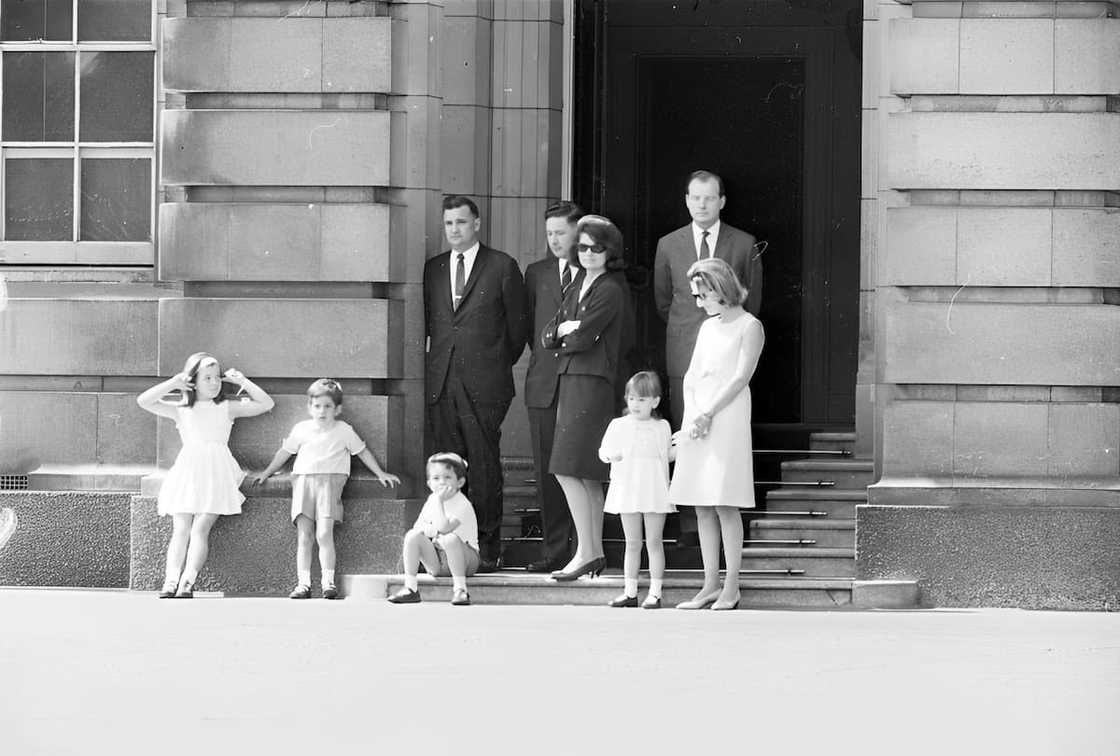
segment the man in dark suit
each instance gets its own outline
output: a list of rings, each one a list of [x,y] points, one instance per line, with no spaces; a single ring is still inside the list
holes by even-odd
[[[717,257],[729,263],[749,293],[743,308],[756,316],[759,312],[762,290],[762,264],[752,235],[721,222],[720,213],[726,201],[722,179],[710,171],[698,170],[689,176],[685,198],[693,222],[664,236],[657,243],[654,272],[654,297],[658,313],[666,323],[666,359],[669,381],[671,418],[674,430],[681,426],[683,411],[682,380],[689,365],[699,329],[706,315],[696,304],[687,276],[688,268],[701,257]]]
[[[539,559],[527,565],[530,572],[550,572],[566,565],[571,556],[574,527],[565,496],[555,477],[548,472],[556,421],[559,353],[541,346],[541,333],[560,308],[564,291],[575,274],[569,263],[569,255],[577,240],[576,225],[583,212],[574,203],[562,201],[553,204],[545,212],[545,228],[549,251],[548,257],[530,264],[525,270],[525,286],[528,309],[532,316],[529,345],[532,352],[525,381],[524,398],[528,414],[537,486],[537,501],[541,513],[542,545]]]
[[[430,452],[449,451],[458,453],[468,461],[468,496],[477,514],[481,564],[479,571],[494,571],[500,558],[503,478],[500,456],[501,426],[514,393],[512,368],[525,346],[528,322],[522,276],[516,262],[506,254],[478,243],[481,220],[476,204],[465,196],[447,196],[443,202],[444,231],[451,250],[427,260],[423,277],[427,344],[426,364],[427,434]]]

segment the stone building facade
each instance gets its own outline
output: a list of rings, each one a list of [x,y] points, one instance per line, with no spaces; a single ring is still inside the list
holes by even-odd
[[[581,106],[574,47],[611,43],[576,35],[580,13],[611,12],[611,0],[439,0],[348,3],[335,0],[161,0],[149,8],[152,32],[97,45],[82,41],[83,2],[76,0],[68,27],[43,44],[8,18],[0,47],[5,75],[30,55],[70,55],[78,137],[8,133],[21,111],[4,107],[5,231],[0,250],[11,302],[0,318],[0,441],[9,457],[29,446],[41,462],[31,487],[68,490],[75,517],[95,511],[104,522],[147,522],[121,496],[95,496],[169,466],[178,446],[175,430],[138,410],[134,395],[198,350],[210,351],[258,381],[278,399],[272,415],[238,423],[231,447],[246,466],[263,468],[287,426],[302,414],[304,386],[322,374],[342,379],[347,416],[390,468],[410,477],[405,498],[421,493],[423,331],[420,275],[425,258],[442,250],[439,203],[444,193],[466,193],[480,201],[484,239],[528,265],[543,251],[541,212],[577,184],[574,112]],[[853,380],[857,452],[875,462],[875,479],[857,523],[859,577],[918,579],[930,604],[1104,608],[1120,600],[1120,305],[1120,119],[1120,20],[1109,2],[866,2],[853,20],[862,42],[860,217],[858,366]],[[96,53],[141,56],[121,63],[153,66],[151,133],[88,143],[83,59]],[[95,158],[148,161],[152,213],[147,235],[98,241],[84,235],[97,219],[82,191]],[[21,169],[43,155],[74,164],[68,238],[43,241],[21,226],[21,210],[44,198],[42,185],[20,194]],[[702,3],[679,18],[680,27],[703,35],[730,9]],[[524,422],[516,401],[505,434],[509,449],[523,448]],[[5,77],[4,103],[19,80]]]

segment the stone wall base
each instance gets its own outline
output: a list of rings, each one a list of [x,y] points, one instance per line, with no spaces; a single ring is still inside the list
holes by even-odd
[[[244,503],[242,515],[219,518],[211,533],[209,557],[195,587],[201,591],[219,591],[231,594],[279,595],[288,593],[295,585],[295,558],[296,536],[290,517],[290,498],[250,498]],[[345,501],[345,521],[335,528],[338,574],[399,573],[402,537],[417,515],[424,500],[353,499]],[[128,584],[133,590],[157,590],[163,582],[167,544],[171,533],[171,518],[157,516],[155,497],[134,496],[131,503],[131,575]],[[313,579],[318,586],[317,548],[313,563]]]
[[[857,507],[857,575],[860,580],[908,579],[918,581],[923,605],[945,607],[1006,607],[1010,608],[1120,611],[1120,507],[1106,505],[1049,505],[1025,490],[1016,504],[988,502],[982,490],[959,492],[955,502],[936,506],[888,504],[890,490],[879,490],[869,505]]]
[[[125,588],[129,583],[129,518],[131,493],[80,491],[0,491],[0,509],[7,508],[13,510],[18,523],[8,542],[0,550],[0,585],[25,586]]]

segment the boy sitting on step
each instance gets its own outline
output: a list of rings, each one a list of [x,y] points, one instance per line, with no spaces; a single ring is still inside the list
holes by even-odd
[[[475,574],[480,564],[478,542],[477,521],[471,502],[459,491],[466,483],[467,464],[458,454],[446,452],[432,455],[427,461],[426,469],[428,486],[431,491],[413,527],[403,538],[404,588],[388,598],[390,604],[420,603],[417,574],[421,563],[433,577],[451,576],[453,581],[452,605],[460,606],[471,604],[466,584],[467,577]]]

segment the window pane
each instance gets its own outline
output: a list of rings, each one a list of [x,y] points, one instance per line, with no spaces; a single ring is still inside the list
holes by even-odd
[[[154,52],[81,52],[81,90],[80,141],[153,142],[153,70]]]
[[[66,52],[39,53],[35,52],[10,52],[3,54],[3,139],[15,141],[72,141],[74,137],[74,96],[73,75],[74,53]]]
[[[142,158],[130,159],[81,159],[81,194],[80,241],[149,241],[152,198],[151,175],[151,160]]]
[[[78,41],[126,41],[147,40],[151,39],[152,7],[150,0],[78,0]]]
[[[72,4],[70,0],[0,0],[0,40],[7,41],[47,40],[54,41],[70,41],[72,37]]]
[[[5,197],[6,239],[16,241],[68,241],[72,239],[73,201],[73,160],[51,158],[47,159],[9,159],[5,161]]]

